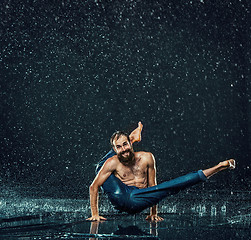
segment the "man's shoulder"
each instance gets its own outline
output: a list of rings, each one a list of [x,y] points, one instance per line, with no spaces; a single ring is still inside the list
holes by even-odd
[[[139,151],[134,153],[136,153],[136,154],[148,156],[148,155],[152,155],[152,153],[150,152],[143,151]]]
[[[139,153],[138,158],[140,158],[142,160],[143,164],[146,164],[149,168],[149,166],[153,166],[154,168],[155,163],[155,159],[152,153],[150,152],[137,152]]]
[[[115,155],[111,157],[105,161],[105,165],[112,167],[110,166],[116,166],[117,165],[119,160],[118,159],[117,155]]]
[[[138,157],[145,159],[153,158],[153,154],[150,152],[140,151],[135,153],[137,156]]]

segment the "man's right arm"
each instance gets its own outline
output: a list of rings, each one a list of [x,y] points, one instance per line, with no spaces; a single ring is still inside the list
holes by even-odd
[[[114,161],[116,161],[112,158],[111,158],[106,161],[94,180],[90,186],[89,191],[90,189],[90,202],[92,217],[91,217],[86,220],[95,221],[106,220],[106,218],[99,216],[98,205],[98,193],[99,187],[103,185],[103,184],[107,179],[115,170],[116,169],[115,166]]]

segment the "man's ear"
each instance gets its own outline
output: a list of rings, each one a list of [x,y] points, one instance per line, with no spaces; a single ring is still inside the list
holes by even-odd
[[[114,145],[112,148],[114,151],[115,153],[116,151]]]

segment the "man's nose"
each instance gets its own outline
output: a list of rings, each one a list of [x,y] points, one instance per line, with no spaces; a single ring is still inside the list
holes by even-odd
[[[122,151],[125,151],[126,147],[124,146],[122,146]]]

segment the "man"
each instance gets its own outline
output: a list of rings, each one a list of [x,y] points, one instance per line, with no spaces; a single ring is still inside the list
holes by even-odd
[[[97,175],[90,187],[90,200],[92,216],[86,220],[95,221],[101,221],[107,219],[99,215],[98,206],[98,191],[101,186],[108,195],[109,199],[116,209],[132,214],[140,212],[149,207],[150,207],[150,215],[146,217],[147,220],[156,221],[161,221],[164,219],[158,216],[156,204],[161,200],[167,196],[177,193],[181,190],[207,180],[210,177],[220,171],[227,169],[235,169],[235,160],[231,159],[220,163],[214,167],[208,169],[190,173],[186,175],[157,185],[156,180],[156,171],[155,160],[153,154],[149,152],[134,152],[132,145],[133,143],[141,140],[141,133],[143,125],[139,122],[138,127],[128,136],[126,133],[118,131],[113,134],[110,140],[113,150],[108,153],[97,166]]]

